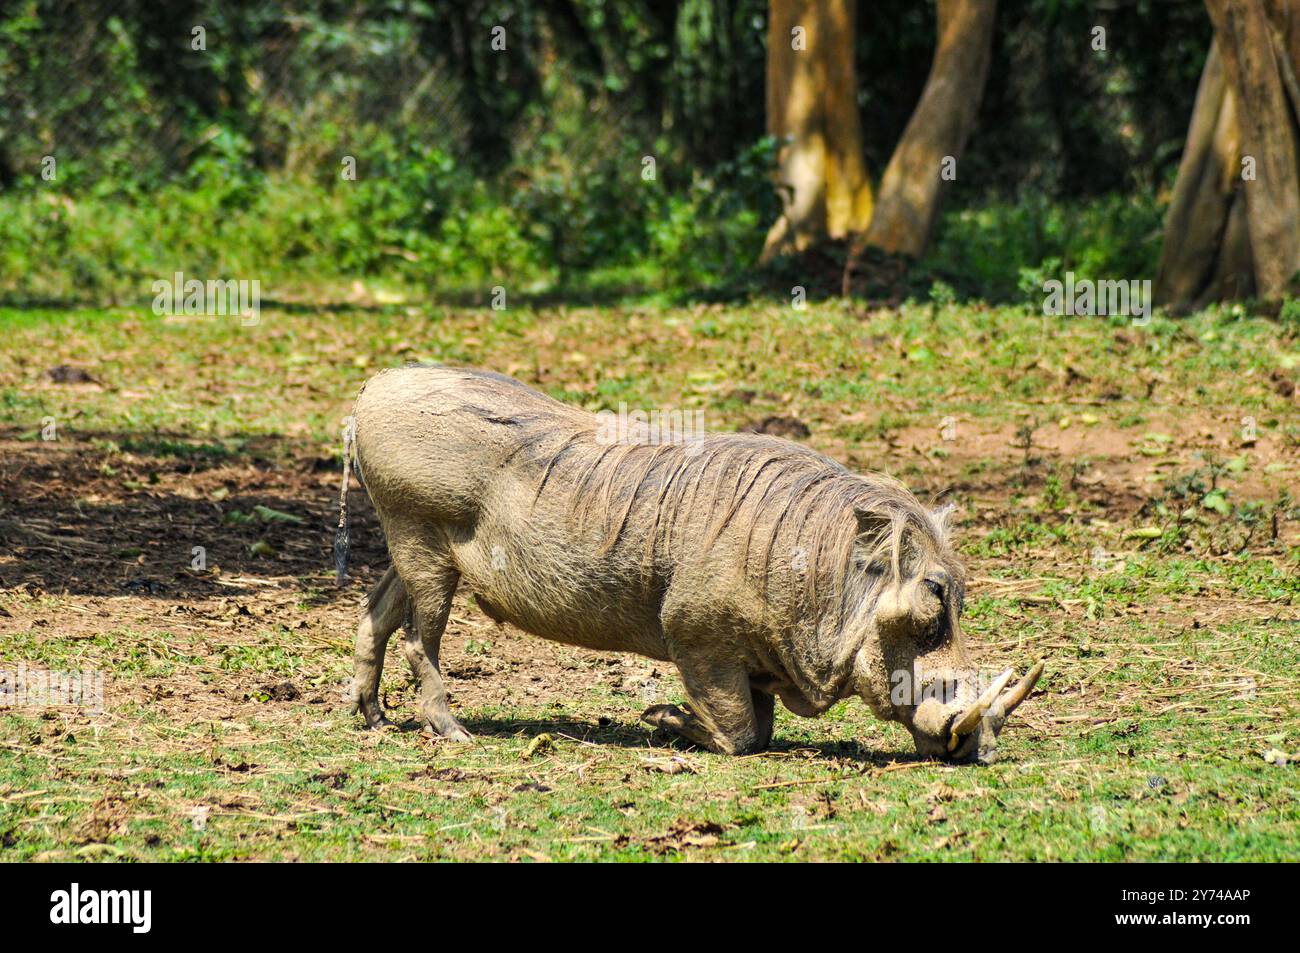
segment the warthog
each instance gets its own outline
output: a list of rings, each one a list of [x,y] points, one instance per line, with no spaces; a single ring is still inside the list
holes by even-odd
[[[406,622],[404,650],[419,685],[421,715],[434,732],[457,741],[471,737],[451,713],[437,659],[455,588],[463,579],[488,617],[550,640],[598,650],[632,652],[678,666],[688,704],[651,706],[642,718],[715,752],[744,753],[764,749],[772,738],[775,697],[798,716],[816,717],[838,700],[857,694],[877,716],[907,725],[921,754],[963,761],[991,759],[1005,717],[1031,690],[1042,665],[1009,690],[1009,670],[981,694],[966,658],[959,624],[965,573],[947,538],[944,515],[929,512],[901,483],[882,475],[859,475],[800,445],[766,435],[721,433],[680,441],[661,433],[649,444],[637,429],[617,440],[601,436],[598,416],[561,403],[497,373],[437,366],[411,366],[381,373],[366,383],[354,406],[354,440],[344,446],[378,512],[393,564],[373,590],[356,635],[354,705],[372,728],[386,723],[377,694],[386,642]],[[346,568],[348,471],[345,466],[336,561],[341,583]]]

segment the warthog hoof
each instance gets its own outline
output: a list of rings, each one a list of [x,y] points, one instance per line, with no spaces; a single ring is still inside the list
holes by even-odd
[[[364,719],[367,729],[376,730],[392,726],[393,722],[387,719],[377,701],[371,703],[361,700],[355,700],[351,707],[351,715],[361,715]]]
[[[448,714],[425,719],[425,726],[436,736],[448,741],[459,743],[466,743],[474,741],[474,736],[453,717]]]
[[[641,715],[641,720],[651,726],[671,732],[694,744],[712,748],[712,739],[689,711],[675,705],[662,704],[648,707]]]

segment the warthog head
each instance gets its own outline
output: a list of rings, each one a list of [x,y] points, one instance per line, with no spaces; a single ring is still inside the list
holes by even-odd
[[[994,679],[983,679],[967,659],[960,626],[965,584],[964,569],[947,541],[946,510],[934,514],[909,508],[896,511],[882,523],[880,510],[858,512],[861,534],[853,560],[863,582],[856,610],[845,621],[848,643],[859,645],[854,660],[854,689],[879,717],[905,724],[921,756],[988,763],[996,757],[997,737],[1011,712],[1028,696],[1043,670],[1041,661],[1015,686],[1011,669]]]

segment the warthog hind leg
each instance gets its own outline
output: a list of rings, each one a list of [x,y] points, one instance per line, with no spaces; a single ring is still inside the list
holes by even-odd
[[[447,694],[438,666],[441,639],[444,633],[459,575],[448,563],[434,568],[422,561],[420,570],[409,583],[413,608],[413,624],[406,629],[403,650],[419,688],[421,714],[427,726],[438,735],[453,741],[471,741],[473,736],[451,715]]]
[[[409,609],[409,601],[404,587],[395,570],[391,566],[368,596],[366,611],[357,629],[354,659],[354,675],[352,689],[353,712],[362,714],[369,728],[377,728],[391,724],[384,716],[378,693],[387,643],[392,634],[403,624]]]

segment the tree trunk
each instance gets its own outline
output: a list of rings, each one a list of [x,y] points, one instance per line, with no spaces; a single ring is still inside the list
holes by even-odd
[[[777,253],[803,250],[825,238],[839,239],[864,230],[872,217],[872,193],[864,162],[854,66],[855,0],[771,0],[768,35],[767,98],[768,131],[781,142],[778,154],[778,182],[783,194],[784,211],[769,233],[763,254],[764,261]]]
[[[976,120],[989,67],[997,0],[938,0],[938,37],[933,62],[923,93],[894,152],[881,183],[876,209],[864,242],[888,253],[919,257],[927,245],[938,212],[943,185],[956,174],[956,165]]]
[[[1242,152],[1235,94],[1228,87],[1217,43],[1213,42],[1203,71],[1167,217],[1154,291],[1156,300],[1178,311],[1196,310],[1211,301],[1247,297],[1254,293],[1254,272],[1249,235],[1245,226],[1246,208],[1240,161]]]
[[[1178,312],[1198,308],[1212,301],[1257,296],[1270,302],[1295,293],[1300,264],[1300,93],[1295,64],[1300,63],[1300,3],[1295,0],[1205,0],[1216,36],[1203,74],[1167,220],[1156,288],[1156,300]]]

